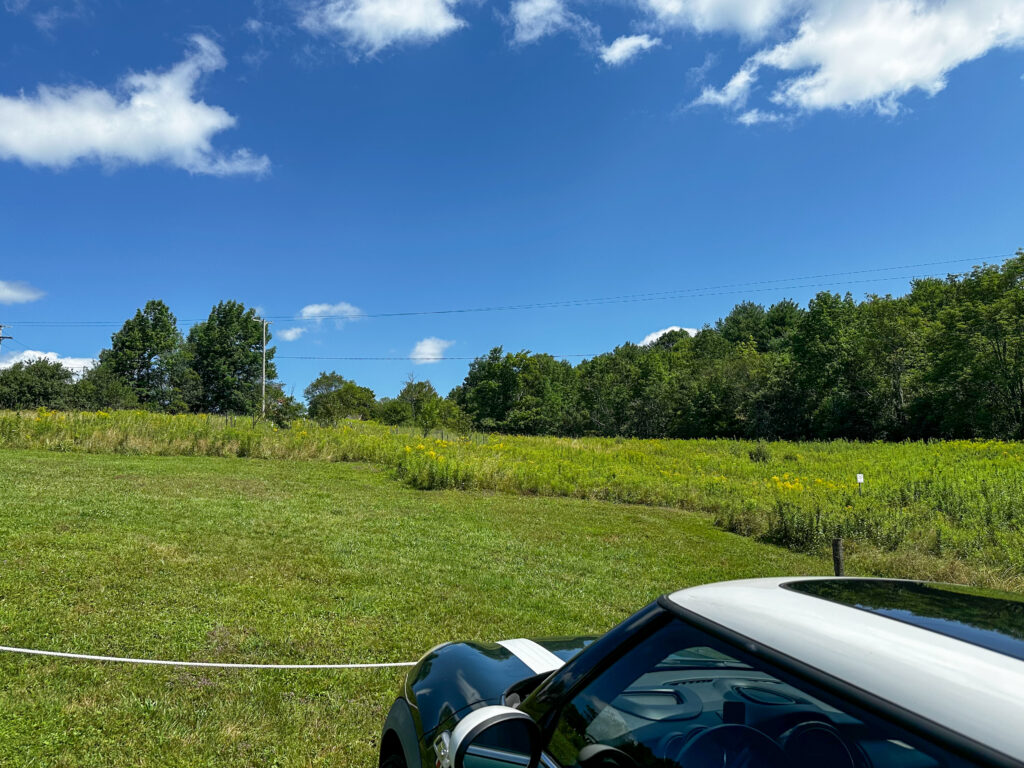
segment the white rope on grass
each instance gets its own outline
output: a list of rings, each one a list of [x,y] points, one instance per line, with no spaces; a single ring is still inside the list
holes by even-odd
[[[0,652],[18,653],[29,655],[65,658],[79,660],[179,667],[219,668],[236,669],[275,669],[286,670],[363,669],[409,667],[414,666],[416,662],[364,663],[334,664],[269,664],[198,662],[148,659],[103,656],[0,646]]]

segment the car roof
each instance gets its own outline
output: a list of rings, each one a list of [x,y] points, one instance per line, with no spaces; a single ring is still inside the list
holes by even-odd
[[[954,595],[975,595],[1008,608],[1012,623],[1024,614],[1017,611],[1024,603],[993,597],[996,593],[915,582],[874,579],[775,578],[725,582],[680,590],[667,597],[673,604],[762,645],[1018,760],[1024,760],[1024,661],[1014,656],[1015,643],[1024,640],[1024,625],[1015,639],[1013,625],[1005,633],[952,618],[958,613],[952,608],[947,616],[926,616],[944,601],[933,594],[945,590]],[[917,603],[899,598],[916,590],[934,598],[929,608],[913,610]],[[891,592],[894,599],[870,601],[859,596],[873,591]],[[985,633],[1003,635],[1009,645],[998,650],[977,642],[999,643]],[[965,626],[959,637],[957,625]]]

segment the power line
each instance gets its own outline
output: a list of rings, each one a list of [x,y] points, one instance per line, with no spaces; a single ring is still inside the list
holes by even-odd
[[[744,291],[727,291],[720,293],[704,293],[710,291],[760,285],[871,273],[966,262],[975,260],[966,258],[945,261],[887,267],[796,277],[792,277],[704,287],[604,297],[572,299],[549,302],[438,310],[406,311],[379,313],[365,313],[341,315],[319,315],[311,317],[295,316],[277,316],[277,318],[295,321],[332,319],[349,320],[431,315],[531,310],[535,309],[564,308],[619,303],[631,303],[719,295]],[[906,275],[857,281],[843,281],[850,284],[931,277],[936,275]],[[818,286],[777,286],[760,290],[786,290],[797,288]],[[1004,255],[996,258],[1010,258]]]
[[[601,297],[568,299],[556,301],[433,310],[415,310],[373,313],[356,312],[337,315],[316,315],[312,316],[294,315],[267,316],[267,319],[296,322],[309,321],[376,319],[418,316],[536,310],[545,309],[572,308],[621,303],[633,303],[725,295],[749,292],[759,292],[833,286],[840,283],[834,282],[822,284],[798,285],[778,285],[796,282],[944,265],[976,261],[973,257],[940,261],[801,276],[654,292]],[[94,327],[123,325],[123,321],[20,321],[18,325],[40,327]],[[910,274],[840,282],[844,285],[937,277],[942,276],[935,274],[922,275]],[[204,321],[209,318],[177,320],[178,325],[188,325]],[[1005,254],[995,258],[1004,259],[1013,256]],[[765,288],[756,288],[756,286],[772,286]]]

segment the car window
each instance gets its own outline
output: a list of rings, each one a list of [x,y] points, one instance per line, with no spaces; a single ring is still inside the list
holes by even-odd
[[[587,685],[563,707],[548,744],[548,753],[563,766],[631,768],[860,768],[958,768],[975,765],[891,724],[803,684],[793,685],[763,663],[720,642],[680,620],[673,620],[635,647]]]

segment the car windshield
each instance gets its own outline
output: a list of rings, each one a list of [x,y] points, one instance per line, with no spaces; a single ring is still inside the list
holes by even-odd
[[[561,766],[636,768],[868,768],[950,768],[977,765],[949,753],[926,740],[801,683],[795,683],[757,659],[720,642],[679,619],[672,619],[588,684],[562,709],[547,748],[552,761]]]

